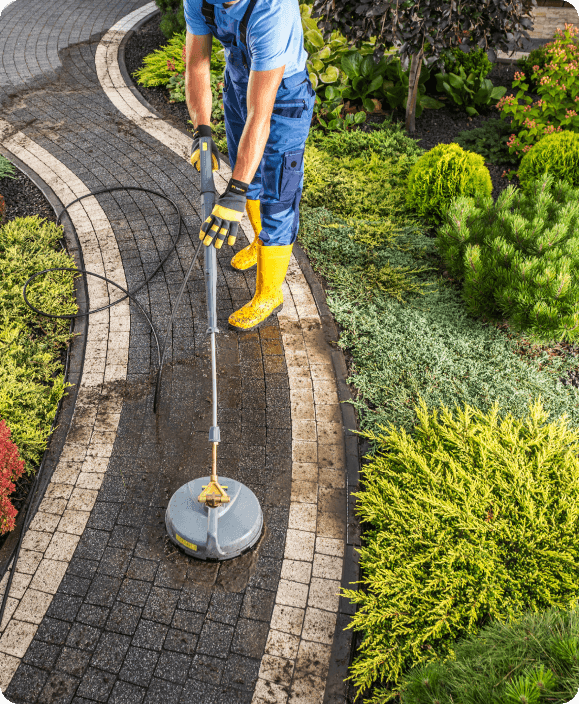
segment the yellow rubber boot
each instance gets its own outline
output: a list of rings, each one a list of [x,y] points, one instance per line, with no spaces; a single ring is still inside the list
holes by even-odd
[[[230,262],[232,267],[238,270],[246,270],[257,264],[257,252],[259,236],[262,229],[260,211],[260,200],[247,200],[246,204],[246,210],[255,234],[255,237],[252,243],[237,253]]]
[[[229,324],[233,327],[240,330],[251,330],[257,327],[273,313],[281,310],[283,300],[282,285],[286,275],[292,251],[293,245],[279,246],[264,246],[262,242],[258,239],[257,252],[256,292],[252,300],[229,317]]]

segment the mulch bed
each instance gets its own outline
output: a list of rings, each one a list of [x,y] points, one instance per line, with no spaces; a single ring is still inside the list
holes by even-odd
[[[125,47],[125,64],[130,76],[141,67],[145,56],[167,44],[167,39],[159,28],[161,17],[159,13],[146,23],[130,37]],[[146,100],[169,122],[174,125],[192,132],[192,126],[188,122],[190,118],[187,107],[185,103],[169,103],[169,92],[163,87],[148,88],[138,85],[133,77],[134,84]]]
[[[26,217],[38,215],[52,222],[56,222],[56,217],[52,208],[42,193],[28,177],[19,171],[15,171],[15,178],[0,178],[0,193],[5,199],[6,207],[3,223],[18,217]],[[24,504],[34,481],[37,467],[35,471],[30,474],[24,474],[16,484],[15,490],[9,498],[18,512]],[[0,550],[10,534],[10,533],[0,536]]]

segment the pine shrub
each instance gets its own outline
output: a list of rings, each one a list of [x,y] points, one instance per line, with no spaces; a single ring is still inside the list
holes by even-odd
[[[500,415],[496,404],[487,414],[469,407],[428,411],[423,401],[416,410],[417,424],[412,436],[392,425],[368,435],[377,451],[363,470],[365,490],[357,495],[357,514],[368,527],[360,554],[364,589],[344,592],[358,607],[351,626],[364,635],[351,671],[355,684],[363,690],[376,681],[395,686],[405,668],[451,654],[456,640],[474,633],[493,619],[504,622],[527,611],[569,607],[579,595],[579,431],[570,429],[566,417],[550,422],[540,402],[533,403],[524,419]]]
[[[403,679],[401,686],[401,701],[405,704],[430,704],[434,701],[444,704],[477,704],[499,702],[510,704],[549,702],[553,704],[564,704],[572,700],[579,689],[579,609],[575,607],[568,610],[551,609],[538,613],[528,613],[520,618],[507,623],[493,622],[478,633],[459,642],[456,646],[453,657],[443,661],[439,659],[431,663],[413,668]]]
[[[543,137],[523,158],[518,171],[518,177],[524,190],[532,189],[533,182],[547,173],[551,174],[555,180],[564,180],[576,188],[579,188],[579,133],[567,130]]]
[[[4,420],[0,420],[0,536],[14,529],[17,512],[10,500],[10,494],[15,490],[15,483],[22,475],[24,471],[24,461],[20,459],[17,446],[10,440],[10,430]]]
[[[420,157],[409,173],[407,203],[416,213],[432,222],[438,222],[454,197],[461,196],[490,196],[492,192],[492,184],[489,171],[485,166],[483,156],[463,150],[459,145],[453,144],[440,144]]]
[[[527,193],[512,186],[503,191],[495,203],[489,197],[476,200],[464,197],[456,199],[447,212],[445,224],[438,230],[437,243],[442,257],[451,273],[463,281],[463,295],[468,309],[472,314],[507,319],[512,327],[539,342],[579,340],[579,190],[560,180],[555,186],[551,176],[547,175],[532,183]]]
[[[184,13],[183,0],[155,0],[156,5],[160,9],[162,18],[160,24],[160,28],[166,38],[170,39],[173,35],[186,30],[186,23]]]

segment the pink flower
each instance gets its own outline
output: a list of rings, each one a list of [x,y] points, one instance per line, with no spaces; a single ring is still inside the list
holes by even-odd
[[[173,61],[169,59],[167,61],[167,67],[169,71],[175,71],[177,70],[175,65]]]

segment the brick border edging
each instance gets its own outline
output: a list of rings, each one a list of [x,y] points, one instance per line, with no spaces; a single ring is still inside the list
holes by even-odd
[[[359,578],[359,555],[354,549],[360,545],[360,525],[355,513],[355,498],[351,492],[358,490],[360,462],[357,419],[353,406],[348,402],[353,399],[346,380],[348,376],[345,359],[342,351],[337,349],[332,351],[332,360],[336,378],[345,434],[346,460],[346,480],[347,506],[346,540],[341,585],[342,589],[356,589]],[[346,704],[348,685],[346,680],[353,655],[352,649],[354,632],[348,628],[355,610],[355,605],[350,603],[345,597],[341,596],[323,704]],[[306,253],[299,245],[295,243],[293,252],[313,295],[327,340],[336,342],[339,334],[333,317],[327,304],[326,295],[310,263]]]
[[[80,382],[84,365],[88,326],[87,317],[74,319],[73,336],[67,351],[68,365],[64,382],[71,384],[70,391],[63,396],[56,413],[54,429],[50,436],[40,464],[43,469],[36,496],[36,504],[29,519],[34,518],[59,461],[73,417]],[[64,209],[64,205],[49,185],[20,159],[0,144],[0,153],[10,160],[41,192],[52,208],[56,216]],[[20,524],[6,541],[0,551],[0,581],[4,576],[11,563],[22,528],[25,515],[32,497],[30,495],[19,513],[21,517]],[[72,221],[66,212],[62,219],[62,226],[68,254],[73,258],[77,268],[84,269],[84,260],[77,233]],[[76,301],[80,310],[87,309],[88,299],[88,286],[84,277],[75,287]]]

